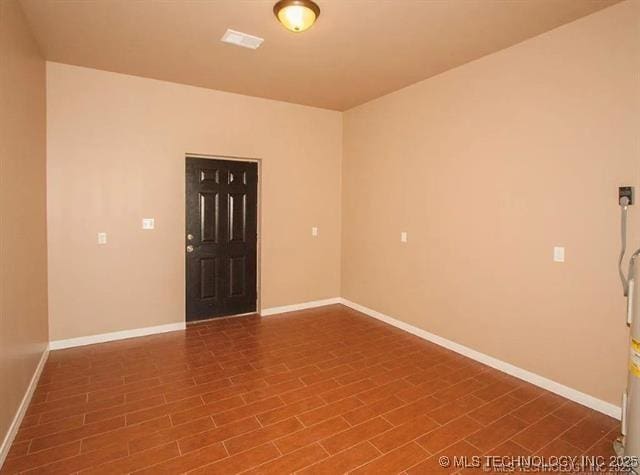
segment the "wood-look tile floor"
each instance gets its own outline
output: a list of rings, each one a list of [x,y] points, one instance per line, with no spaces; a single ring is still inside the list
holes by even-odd
[[[620,429],[614,420],[344,307],[339,305],[263,318],[253,316],[216,320],[195,325],[184,331],[51,352],[28,411],[1,473],[266,473],[413,473],[453,472],[457,469],[439,467],[440,456],[503,455],[612,455],[611,443]]]

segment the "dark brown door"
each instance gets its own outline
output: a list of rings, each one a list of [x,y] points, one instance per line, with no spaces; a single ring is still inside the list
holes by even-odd
[[[187,322],[219,316],[232,315],[256,311],[257,247],[257,163],[214,159],[187,158],[186,163],[186,307]]]

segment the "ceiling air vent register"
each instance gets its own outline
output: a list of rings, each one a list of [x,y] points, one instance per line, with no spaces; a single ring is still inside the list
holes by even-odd
[[[256,36],[251,35],[241,32],[230,29],[227,29],[223,36],[222,35],[221,41],[226,43],[235,45],[255,50],[263,43],[264,39]]]

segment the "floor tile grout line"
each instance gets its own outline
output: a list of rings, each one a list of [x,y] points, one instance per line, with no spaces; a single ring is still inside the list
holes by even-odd
[[[388,453],[383,453],[380,451],[374,446],[380,453],[380,455],[369,460],[364,463],[350,469],[348,473],[352,473],[358,469],[376,461],[376,460],[380,459],[392,451],[386,452]],[[415,464],[406,468],[408,469],[423,462],[425,460],[431,456],[426,451],[424,452],[428,455]],[[409,444],[414,442],[409,442],[407,443],[400,446],[401,447],[402,447]],[[369,444],[372,445],[373,447],[373,444]],[[423,450],[422,448],[420,447]]]
[[[609,434],[612,431],[610,430],[585,450],[581,452],[583,453],[587,453],[593,448],[597,446],[602,441],[607,439]],[[571,445],[577,449],[581,450],[583,450],[573,445],[568,442],[565,442]],[[613,446],[613,441],[611,441],[611,445]]]
[[[45,467],[49,465],[73,458],[81,454],[81,452],[78,453],[78,454],[67,457],[63,457],[63,458],[57,460],[44,462],[45,463],[35,466],[31,466],[26,470],[20,470],[19,473],[26,473],[28,469],[30,471],[34,469],[39,468]]]
[[[340,431],[332,433],[332,434],[322,439],[319,439],[312,443],[318,443],[327,453],[329,453],[326,449],[326,447],[321,443],[333,437],[347,432],[351,430],[355,426],[352,426]],[[369,439],[365,439],[357,442],[350,446],[344,448],[340,450],[334,454],[329,455],[332,456],[356,446],[363,442],[369,442]],[[282,437],[283,438],[295,434],[295,432]],[[336,416],[335,418],[341,418],[348,423],[344,418],[340,416]],[[321,424],[326,421],[317,423]],[[311,445],[310,443],[306,445]],[[373,447],[378,449],[375,446]],[[380,434],[376,434],[376,436],[378,435]],[[280,439],[275,439],[278,440]]]
[[[513,417],[526,425],[524,428],[516,432],[505,439],[500,441],[494,446],[485,451],[488,452],[495,449],[507,441],[511,440],[519,434],[524,432],[539,422],[543,419],[552,414],[550,413],[540,418],[533,423],[529,423],[519,418],[511,413],[502,416],[501,418],[508,416]],[[552,439],[552,441],[559,438],[562,435],[568,431],[577,424],[575,424],[565,429],[562,433]],[[465,437],[465,441],[476,448],[482,452],[484,451],[467,440],[472,434],[468,435],[470,436]],[[478,432],[483,429],[479,429],[478,431],[474,432],[474,434]],[[528,448],[522,447],[528,450]],[[491,424],[490,425],[484,427],[489,427]]]
[[[570,426],[565,430],[552,439],[546,444],[543,447],[539,448],[537,452],[541,451],[556,440],[561,440],[562,436],[575,427],[576,427],[584,420],[588,418],[587,416],[581,418]],[[596,445],[602,438],[606,437],[606,433],[605,435],[596,441],[593,445],[588,448],[590,448]],[[562,440],[564,442],[579,450],[583,450],[566,441]],[[536,423],[540,421],[547,415],[537,421]]]
[[[465,441],[466,437],[461,438],[457,440],[451,444],[441,449],[434,453],[425,448],[419,443],[417,441],[421,438],[441,428],[442,428],[456,420],[466,416],[466,414],[463,414],[458,417],[450,421],[445,424],[440,424],[436,421],[432,419],[427,415],[425,415],[435,422],[438,426],[433,428],[428,431],[423,433],[411,440],[403,442],[399,447],[403,446],[413,442],[415,443],[432,456],[445,450],[449,447],[461,441]],[[398,448],[398,447],[395,447],[386,452],[381,451],[372,443],[372,439],[368,439],[367,442],[368,442],[382,453],[388,453]],[[400,425],[391,428],[387,432],[395,429],[402,426]],[[380,433],[382,434],[378,434],[373,438],[384,435],[384,433]],[[469,435],[469,436],[476,432],[476,431]]]
[[[190,473],[194,471],[217,463],[231,458],[233,457],[237,457],[243,454],[263,445],[271,444],[275,446],[272,441],[269,441],[264,443],[233,454],[223,458],[218,459],[212,462],[208,462],[202,465],[189,469],[186,473]],[[228,455],[229,453],[227,448],[225,444],[225,449]],[[159,463],[164,463],[164,461]],[[273,460],[275,459],[270,459]],[[158,465],[160,464],[155,464]],[[253,468],[256,466],[252,467]]]
[[[354,383],[363,379],[367,379],[367,376],[362,377],[358,377],[355,379],[345,381],[341,376],[345,373],[341,372],[336,374],[336,376],[332,379],[339,384],[339,387],[341,387]],[[378,368],[381,366],[378,364],[366,364],[366,366],[362,366],[359,370],[357,367],[351,367],[355,370],[345,374],[357,373],[359,371],[363,371],[359,374],[368,375],[368,371],[363,369],[367,368],[369,369],[374,368]],[[506,395],[511,394],[518,389],[516,388],[512,389],[512,390],[502,394],[498,394],[497,396],[492,396],[491,399],[486,399],[482,398],[484,403],[480,407],[490,404],[497,399]],[[271,347],[275,349],[269,351],[275,354],[279,353],[282,354],[286,354],[287,350],[286,349],[288,346],[291,347],[290,345],[282,345],[277,343]],[[392,371],[398,368],[405,367],[400,360],[399,362],[391,364],[386,365],[385,368]],[[384,386],[386,378],[381,379],[374,379],[374,385],[372,389],[375,389]],[[335,403],[349,397],[353,397],[361,403],[361,407],[365,407],[369,405],[369,404],[364,403],[364,401],[355,395],[350,395],[336,400]],[[514,412],[518,408],[532,401],[527,401],[523,399],[520,402],[519,406],[512,408],[509,412]],[[357,352],[362,351],[369,351],[371,345],[368,343],[357,349]],[[376,338],[372,340],[368,338],[368,341],[383,340],[391,342],[393,341],[393,337],[385,337],[383,338]],[[451,361],[463,361],[465,359],[459,358],[452,360],[442,360],[439,356],[435,361],[445,361],[446,365]],[[478,381],[479,374],[469,373],[469,377],[465,379],[470,379]],[[596,445],[606,436],[609,436],[610,431],[592,444],[587,450]],[[385,351],[392,350],[393,347],[398,345],[394,344],[389,345],[385,345]],[[285,407],[292,404],[300,400],[296,400],[289,402],[285,402],[281,400],[285,404],[280,407]],[[403,400],[404,405],[403,403],[400,408],[412,403],[416,401]],[[295,351],[305,351],[303,347],[295,346]],[[341,417],[346,420],[346,415],[351,411],[342,412]],[[372,399],[370,402],[371,405],[375,404],[376,401],[384,398],[378,398],[376,399]],[[338,357],[342,354],[342,350],[331,355]],[[582,420],[588,416],[584,416],[583,418],[573,422],[574,425],[578,424]],[[543,417],[548,417],[546,416],[552,415],[556,417],[554,413],[556,411],[551,411]],[[459,370],[461,373],[461,375],[464,375],[465,368],[461,366]],[[414,386],[421,384],[416,381],[420,381],[414,378],[415,384],[412,384],[409,380],[408,382]],[[277,385],[276,379],[270,383],[267,383],[272,386]],[[450,385],[454,385],[461,381],[452,380]],[[556,436],[556,439],[562,437],[560,436],[570,429],[565,429],[565,432],[562,432],[560,435]],[[193,346],[196,347],[200,346],[205,347],[200,344],[194,342]],[[449,400],[444,401],[439,401],[442,403],[440,407],[445,404],[449,402]],[[330,404],[323,400],[323,406],[319,406],[322,407],[326,406]],[[371,416],[370,418],[358,422],[358,424],[365,422],[371,419]],[[528,427],[533,426],[536,422],[531,423],[526,423]],[[411,375],[405,375],[399,379],[404,379],[409,377]],[[465,411],[467,412],[459,416],[465,415],[469,415],[470,411]],[[542,393],[532,400],[534,400],[540,397],[541,395],[546,393]],[[166,402],[166,393],[162,393],[165,400]],[[453,368],[460,366],[456,363],[452,368]],[[484,387],[488,387],[488,386],[494,383],[489,383]],[[377,414],[372,417],[378,417],[381,414]],[[369,377],[374,374],[376,370],[374,370],[374,373],[370,373]],[[398,423],[398,425],[394,425],[392,426],[397,427],[402,423]],[[483,389],[479,389],[473,392],[475,393]],[[234,332],[230,332],[229,335],[235,334]],[[308,384],[303,381],[301,382],[308,386]],[[167,418],[171,416],[171,414],[167,414]],[[424,396],[417,400],[423,399],[426,395]],[[161,381],[162,384],[165,384],[165,381]],[[486,425],[481,423],[482,426],[486,427]],[[60,363],[56,363],[56,365],[60,366]],[[297,414],[293,414],[297,419]],[[562,421],[569,422],[564,419],[563,418]],[[414,353],[418,353],[417,349]],[[415,440],[411,442],[414,442],[418,439],[413,439]],[[31,444],[31,439],[28,443]],[[354,394],[360,394],[359,392]],[[255,401],[261,401],[259,399]],[[386,412],[390,412],[392,409]],[[302,412],[308,412],[307,410]],[[259,425],[260,423],[259,419],[258,421]],[[517,431],[516,434],[520,434]],[[287,379],[286,375],[284,378]],[[246,351],[245,349],[241,351]],[[321,369],[319,365],[318,368]],[[514,437],[515,435],[510,436]],[[209,331],[208,329],[205,331]],[[300,378],[298,375],[298,379]],[[281,352],[284,351],[284,353]]]

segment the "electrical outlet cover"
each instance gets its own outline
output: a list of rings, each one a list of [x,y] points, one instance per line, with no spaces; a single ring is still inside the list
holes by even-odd
[[[553,260],[556,262],[564,262],[565,260],[565,248],[560,246],[555,246],[553,250]]]

